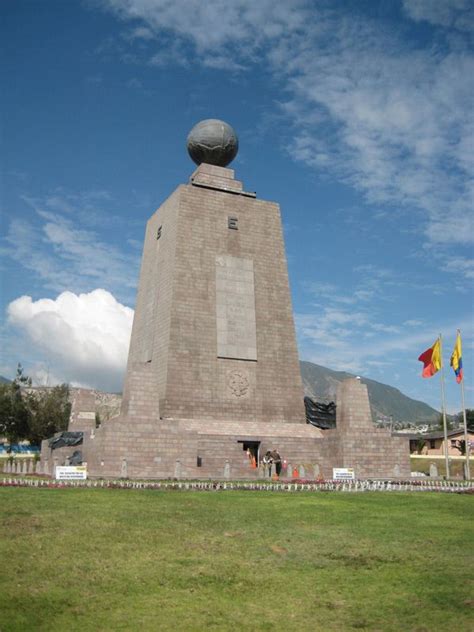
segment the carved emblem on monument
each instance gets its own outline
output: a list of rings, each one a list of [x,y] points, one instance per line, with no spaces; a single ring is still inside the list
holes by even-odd
[[[233,371],[228,374],[228,386],[230,391],[234,396],[238,397],[242,397],[248,392],[249,388],[249,381],[248,376],[244,373],[240,371]]]

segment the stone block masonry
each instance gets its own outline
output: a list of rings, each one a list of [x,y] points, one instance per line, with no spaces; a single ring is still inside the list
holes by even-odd
[[[148,223],[126,381],[123,413],[135,416],[130,404],[137,386],[133,381],[134,372],[146,370],[149,376],[139,395],[142,406],[139,414],[156,415],[156,410],[163,419],[202,419],[304,423],[304,412],[301,382],[279,209],[278,205],[243,194],[241,184],[235,184],[232,170],[201,164],[192,176],[191,184],[180,186],[152,217]],[[229,228],[229,217],[234,221],[233,228]]]
[[[372,422],[367,386],[355,377],[341,383],[338,387],[336,405],[337,414],[336,422],[337,432],[336,441],[337,459],[341,463],[340,467],[355,468],[357,478],[368,478],[372,477],[387,478],[410,478],[409,442],[405,439],[400,437],[392,437],[390,431],[386,429],[375,428]]]
[[[92,431],[95,429],[96,421],[96,406],[95,395],[93,391],[86,389],[77,388],[71,390],[71,411],[68,430],[71,431]]]
[[[190,184],[179,186],[148,221],[120,416],[107,420],[94,432],[89,402],[84,400],[85,415],[78,410],[71,419],[70,429],[85,430],[82,451],[91,477],[150,478],[259,478],[261,470],[252,466],[245,449],[249,444],[258,456],[276,447],[282,457],[306,475],[311,472],[330,479],[333,467],[355,467],[357,476],[409,476],[408,441],[405,448],[385,431],[377,431],[371,426],[367,389],[357,381],[345,383],[338,397],[337,429],[325,432],[306,424],[303,397],[279,207],[275,202],[258,200],[254,193],[246,193],[232,170],[202,163],[191,176]],[[45,454],[45,460],[64,456]]]

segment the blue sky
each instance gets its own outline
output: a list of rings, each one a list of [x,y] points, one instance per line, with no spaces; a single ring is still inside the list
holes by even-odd
[[[185,150],[185,138],[194,124],[204,118],[223,118],[237,130],[241,148],[232,166],[248,191],[281,204],[300,357],[336,369],[360,374],[392,385],[439,408],[439,376],[423,381],[417,357],[443,333],[448,411],[460,410],[460,394],[448,364],[458,326],[462,330],[467,404],[473,408],[473,280],[474,10],[470,0],[271,1],[121,0],[48,1],[4,0],[2,7],[3,86],[1,296],[2,317],[0,374],[11,376],[19,360],[38,383],[62,381],[113,390],[121,389],[146,220],[179,183],[186,183],[194,167]]]

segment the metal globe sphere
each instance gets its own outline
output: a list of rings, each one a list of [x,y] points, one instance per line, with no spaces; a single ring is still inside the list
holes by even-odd
[[[222,167],[226,167],[235,157],[238,151],[238,139],[236,134],[232,127],[225,122],[217,119],[208,119],[200,122],[195,125],[190,132],[187,138],[187,146],[188,152],[192,160],[197,164],[206,163]]]

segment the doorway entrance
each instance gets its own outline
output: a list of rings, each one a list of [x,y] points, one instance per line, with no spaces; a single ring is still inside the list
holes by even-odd
[[[260,441],[243,440],[239,440],[238,443],[242,445],[242,450],[247,454],[251,467],[256,468],[259,466],[260,460]]]

